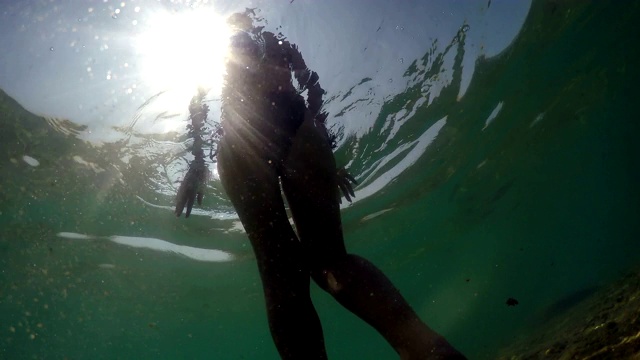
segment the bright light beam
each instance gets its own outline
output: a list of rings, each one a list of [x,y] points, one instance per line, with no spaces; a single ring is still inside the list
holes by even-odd
[[[222,87],[225,57],[227,53],[229,39],[231,32],[224,18],[216,13],[213,9],[199,8],[176,13],[158,12],[150,17],[143,32],[133,41],[140,58],[140,70],[143,81],[155,92],[166,91],[170,100],[168,105],[166,97],[163,101],[165,107],[171,109],[185,108],[199,86],[209,90],[215,95],[220,93]]]

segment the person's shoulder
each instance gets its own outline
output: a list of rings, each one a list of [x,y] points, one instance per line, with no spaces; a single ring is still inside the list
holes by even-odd
[[[268,31],[263,31],[262,34],[262,38],[266,41],[264,42],[269,42],[276,43],[282,47],[291,47],[292,45],[286,38],[282,33],[275,34],[275,33]]]
[[[268,31],[265,31],[261,33],[261,35],[262,39],[268,44],[274,44],[282,41],[282,40],[278,38],[278,36],[273,33]]]
[[[253,42],[252,38],[251,37],[248,33],[241,31],[240,31],[233,33],[230,37],[230,45],[233,47],[245,46],[249,43]]]

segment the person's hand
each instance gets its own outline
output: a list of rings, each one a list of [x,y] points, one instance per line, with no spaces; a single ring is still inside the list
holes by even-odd
[[[183,180],[179,188],[176,200],[176,206],[174,212],[178,218],[182,213],[186,205],[186,212],[185,217],[189,217],[193,207],[194,203],[197,199],[198,206],[202,204],[203,194],[203,190],[206,180],[207,169],[203,162],[201,164],[195,160],[190,166],[188,171]]]
[[[337,171],[337,179],[338,185],[343,195],[347,200],[347,201],[352,202],[352,198],[356,196],[353,189],[353,184],[358,185],[358,183],[352,175],[347,172],[345,168],[339,168]]]

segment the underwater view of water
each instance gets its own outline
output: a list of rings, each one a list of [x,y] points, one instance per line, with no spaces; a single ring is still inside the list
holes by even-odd
[[[220,183],[214,162],[206,159],[211,175],[203,201],[187,220],[172,213],[178,185],[192,157],[187,125],[189,99],[176,101],[167,84],[153,85],[154,76],[145,78],[133,52],[125,52],[135,31],[124,26],[143,26],[133,17],[152,6],[174,15],[197,8],[219,6],[222,15],[249,7],[258,7],[269,28],[280,31],[298,45],[323,84],[330,125],[337,138],[336,159],[358,179],[354,202],[341,204],[347,250],[373,261],[394,283],[423,320],[471,359],[494,359],[512,343],[544,328],[546,322],[564,315],[579,299],[635,270],[640,262],[640,123],[634,115],[637,97],[640,2],[569,1],[407,2],[306,2],[297,0],[271,6],[268,2],[225,3],[173,2],[27,2],[2,6],[0,97],[0,359],[278,359],[269,331],[261,285],[251,245]],[[322,322],[329,359],[394,359],[398,356],[379,334],[312,284],[312,297]],[[208,94],[210,128],[219,120],[219,94]],[[186,52],[169,66],[188,69],[196,62]],[[207,34],[194,34],[200,47],[207,47]]]

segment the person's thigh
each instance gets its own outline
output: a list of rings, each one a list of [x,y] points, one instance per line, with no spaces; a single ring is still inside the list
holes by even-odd
[[[280,188],[278,177],[274,167],[259,154],[253,154],[245,149],[239,149],[239,142],[223,138],[219,146],[218,161],[218,169],[222,184],[238,215],[252,244],[262,278],[265,283],[265,291],[280,291],[279,287],[293,286],[296,281],[295,277],[304,284],[304,278],[308,279],[304,248],[295,234],[288,220]]]
[[[293,140],[288,156],[285,161],[282,179],[283,188],[292,213],[298,234],[304,244],[308,246],[313,266],[317,268],[336,260],[340,260],[347,253],[344,244],[341,224],[335,159],[324,128],[312,120],[305,120],[298,130]]]

